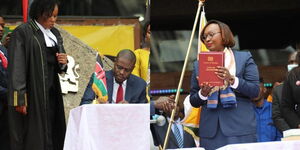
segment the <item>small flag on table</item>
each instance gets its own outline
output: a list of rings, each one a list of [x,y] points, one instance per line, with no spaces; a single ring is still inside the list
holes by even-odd
[[[92,88],[96,95],[97,95],[99,103],[106,103],[108,99],[107,87],[106,80],[105,72],[103,68],[103,65],[101,57],[99,54],[100,53],[97,53],[96,60],[95,70],[93,74],[93,83]]]

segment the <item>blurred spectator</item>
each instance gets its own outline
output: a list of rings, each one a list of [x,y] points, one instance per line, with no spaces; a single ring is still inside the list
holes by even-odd
[[[280,111],[282,98],[282,92],[283,84],[281,83],[276,83],[280,85],[275,86],[275,83],[274,86],[272,96],[273,97],[272,108],[272,118],[277,129],[278,129],[282,132],[286,130],[290,129],[290,127],[285,120],[282,115]],[[288,72],[293,69],[293,68],[298,66],[296,59],[297,52],[293,52],[293,53],[289,55],[287,69]]]
[[[284,82],[282,90],[281,112],[281,113],[283,117],[290,127],[291,128],[300,128],[300,115],[299,106],[298,108],[300,101],[300,67],[298,66],[294,68],[293,68],[289,73],[286,80]],[[300,58],[299,60],[300,54],[299,52],[296,57],[297,62],[299,65]]]
[[[266,92],[266,88],[264,87],[264,83],[262,77],[260,80],[260,92],[258,97],[253,99],[252,100],[254,104],[254,110],[255,110],[257,126],[256,125],[257,131],[257,141],[259,142],[276,141],[280,141],[281,137],[282,139],[282,134],[278,131],[276,127],[274,126],[272,118],[272,103],[268,102],[264,97],[264,96]]]
[[[1,25],[0,30],[0,45],[2,45],[6,48],[8,47],[9,39],[10,41],[10,36],[11,32],[7,33],[5,33],[5,22],[4,17],[0,15],[0,27]]]

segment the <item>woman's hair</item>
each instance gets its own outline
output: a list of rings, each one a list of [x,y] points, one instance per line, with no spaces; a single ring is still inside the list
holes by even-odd
[[[150,46],[149,44],[151,43],[146,43],[146,39],[147,35],[148,26],[150,26],[150,21],[146,21],[143,27],[142,34],[141,44],[141,48],[147,47],[151,47]]]
[[[223,46],[226,47],[233,47],[235,44],[234,37],[231,30],[230,29],[228,25],[220,21],[216,20],[211,20],[209,21],[208,21],[206,25],[204,27],[200,35],[201,36],[199,37],[203,37],[205,29],[206,29],[208,25],[213,24],[217,24],[219,27],[221,31],[221,34],[223,42]],[[201,41],[203,42],[205,41],[201,38]]]
[[[31,4],[30,9],[29,15],[31,19],[37,20],[39,18],[45,15],[46,18],[47,16],[47,18],[51,16],[53,11],[54,11],[55,6],[59,4],[57,0],[33,0],[35,1]]]

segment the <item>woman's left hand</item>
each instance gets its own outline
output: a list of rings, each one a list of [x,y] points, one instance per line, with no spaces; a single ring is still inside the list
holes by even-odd
[[[232,76],[227,68],[219,66],[217,66],[216,69],[215,74],[217,74],[217,76],[221,79],[226,81],[232,85],[234,82],[234,77]]]
[[[56,53],[57,59],[59,64],[67,64],[68,60],[67,59],[67,54],[63,53]]]

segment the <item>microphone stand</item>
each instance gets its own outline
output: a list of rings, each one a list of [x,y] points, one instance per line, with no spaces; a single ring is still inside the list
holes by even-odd
[[[176,109],[178,106],[178,99],[180,94],[180,90],[182,86],[182,83],[186,68],[188,60],[188,58],[190,51],[196,28],[198,20],[199,20],[199,16],[201,8],[203,5],[205,1],[206,0],[199,0],[198,7],[194,23],[193,27],[192,32],[189,43],[186,55],[183,67],[181,74],[179,83],[178,88],[176,93],[175,102],[175,106],[173,110],[171,115],[170,120],[167,131],[163,147],[163,150],[165,150],[167,145],[171,128],[171,127],[174,122],[174,118]]]

